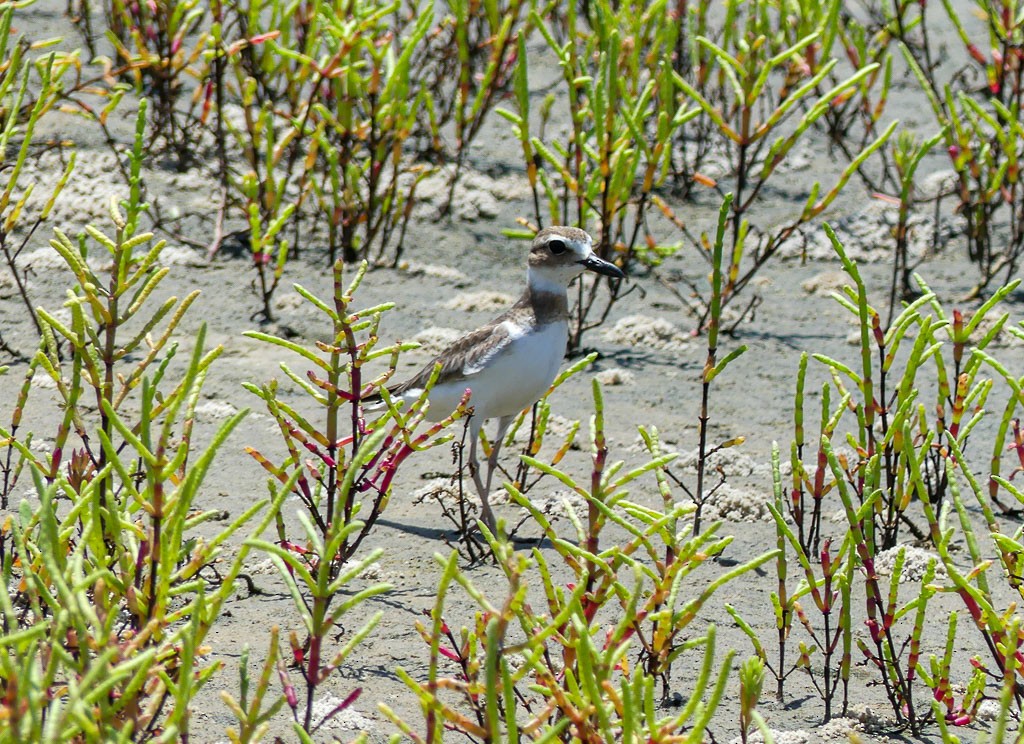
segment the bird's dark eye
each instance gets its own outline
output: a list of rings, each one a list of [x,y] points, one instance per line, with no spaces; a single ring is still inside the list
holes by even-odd
[[[567,245],[563,240],[557,239],[553,239],[548,242],[547,245],[552,254],[557,255],[563,254],[568,249]]]

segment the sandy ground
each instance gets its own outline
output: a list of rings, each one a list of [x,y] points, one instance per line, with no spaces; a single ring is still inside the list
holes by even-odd
[[[721,343],[721,355],[744,343],[748,353],[716,381],[711,400],[710,441],[746,437],[722,462],[729,481],[710,510],[725,520],[720,533],[736,536],[722,558],[697,572],[699,585],[774,545],[775,529],[763,504],[771,495],[769,457],[773,440],[787,453],[791,439],[794,380],[801,352],[819,352],[852,363],[858,360],[848,313],[827,295],[837,284],[838,264],[824,248],[811,261],[774,261],[750,290],[764,298],[755,315]],[[440,192],[420,206],[406,246],[407,268],[371,271],[358,295],[357,306],[396,301],[380,330],[383,339],[429,339],[472,328],[488,319],[521,285],[526,244],[504,240],[499,232],[533,211],[505,124],[495,117],[480,140],[451,220],[437,217]],[[571,452],[565,467],[578,478],[587,475],[586,422],[591,414],[590,377],[604,374],[610,456],[636,464],[643,458],[635,426],[657,426],[666,447],[686,455],[696,449],[700,375],[705,353],[703,339],[692,337],[693,318],[650,274],[639,272],[630,279],[639,288],[615,306],[605,327],[588,333],[584,345],[601,355],[591,370],[567,382],[552,402],[556,415],[583,420],[583,450]],[[451,468],[443,448],[412,458],[397,480],[392,501],[365,548],[385,551],[371,578],[392,583],[395,591],[366,604],[359,616],[383,609],[385,618],[344,669],[326,684],[324,693],[341,699],[358,686],[364,690],[356,705],[317,735],[347,740],[361,729],[380,742],[395,730],[375,708],[384,701],[416,726],[419,705],[395,674],[397,666],[422,679],[429,656],[413,624],[433,603],[440,571],[433,555],[448,555],[451,532],[436,504],[413,500],[431,474]],[[274,453],[279,446],[273,422],[240,383],[261,383],[276,375],[284,352],[241,336],[257,307],[248,260],[223,254],[207,265],[200,252],[172,239],[165,261],[173,267],[162,294],[202,290],[201,300],[185,320],[181,345],[187,350],[200,323],[208,324],[208,342],[226,347],[207,380],[199,423],[200,439],[208,437],[231,411],[253,408],[245,424],[229,439],[206,483],[199,507],[236,513],[265,493],[263,472],[242,450],[248,444]],[[295,628],[291,601],[259,555],[248,568],[261,594],[238,593],[211,634],[212,657],[226,664],[196,703],[192,741],[219,741],[232,720],[217,691],[237,689],[237,659],[244,643],[253,645],[253,665],[265,650],[271,622]],[[774,729],[789,732],[785,741],[845,740],[845,729],[856,728],[866,742],[900,737],[890,729],[891,711],[869,668],[857,665],[851,685],[851,720],[819,728],[823,708],[812,688],[798,674],[790,677],[785,705],[774,701],[768,684],[760,710]],[[83,124],[56,118],[46,123],[53,135],[75,133],[79,165],[53,223],[72,234],[89,220],[104,228],[105,195],[119,191],[109,154]],[[889,275],[887,234],[893,210],[869,199],[855,180],[829,218],[842,229],[880,308],[885,306]],[[777,582],[768,566],[719,590],[692,627],[691,638],[715,622],[719,631],[718,658],[730,647],[739,650],[734,665],[752,651],[722,607],[733,604],[773,650],[775,633],[768,595]],[[210,173],[172,174],[153,168],[146,181],[162,207],[186,214],[181,230],[198,238],[208,234]],[[798,209],[813,177],[827,178],[837,169],[819,141],[806,149],[804,164],[766,195],[765,224],[781,221]],[[969,289],[975,272],[963,259],[963,244],[955,240],[943,255],[929,258],[920,271],[949,308]],[[34,303],[56,310],[71,279],[58,272],[43,229],[25,254],[34,267],[30,290]],[[277,295],[275,330],[312,342],[325,332],[321,322],[286,285]],[[0,271],[0,317],[5,341],[24,352],[34,348],[33,333],[22,305]],[[330,279],[323,254],[312,244],[287,269],[286,278],[327,297]],[[53,430],[56,414],[52,390],[35,393],[23,425],[44,439]],[[659,270],[666,277],[705,282],[706,264],[687,247]],[[716,742],[736,736],[738,678],[733,674],[713,732]],[[677,206],[693,224],[709,230],[718,208],[715,196],[702,193],[695,203]],[[980,648],[981,637],[962,621],[957,641],[960,681],[966,681],[967,658]],[[4,417],[20,383],[25,363],[3,359],[13,367],[0,381],[0,413]],[[672,690],[685,700],[699,656],[691,653],[673,667]],[[473,604],[456,591],[444,613],[453,627],[472,623]],[[482,565],[465,569],[475,582],[500,598],[503,582],[494,566]],[[21,28],[63,23],[55,2],[28,10]],[[808,383],[808,419],[815,420],[824,368],[812,362]],[[928,626],[924,653],[940,653],[945,623]],[[403,355],[399,378],[430,359],[427,349]],[[652,504],[659,497],[652,479],[638,481],[633,499]],[[1021,370],[1024,354],[1017,346],[995,351],[1008,367]],[[991,421],[979,427],[978,462],[990,448]],[[1019,292],[1004,304],[1016,320],[1024,316],[1024,299]],[[33,166],[41,187],[53,173],[53,161]],[[285,713],[274,722],[273,732],[291,739]],[[935,612],[957,609],[954,601],[935,599]],[[972,740],[987,724],[962,732],[962,740]],[[555,494],[554,483],[543,483],[536,496]],[[840,535],[842,524],[828,521],[825,532]],[[821,231],[813,231],[809,245],[823,246]],[[498,516],[516,519],[515,509],[505,506]],[[291,520],[299,504],[290,501],[285,509]],[[663,224],[665,241],[680,239]],[[908,106],[900,115],[921,112],[923,107]],[[940,180],[935,159],[928,177]],[[825,509],[828,517],[838,509],[838,501]]]

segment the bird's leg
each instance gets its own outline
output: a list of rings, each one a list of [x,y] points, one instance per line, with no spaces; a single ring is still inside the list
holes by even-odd
[[[482,502],[486,505],[486,490],[484,482],[482,478],[477,453],[480,427],[472,427],[470,434],[471,441],[470,448],[468,465],[471,476],[478,493],[481,497]]]
[[[498,428],[493,441],[491,452],[488,458],[486,478],[481,490],[478,482],[481,499],[481,518],[493,533],[496,527],[494,516],[489,503],[489,496],[494,472],[497,466],[499,452],[508,429],[514,419],[513,415],[499,418]]]
[[[497,465],[498,457],[499,452],[508,429],[514,420],[514,416],[507,416],[499,419],[498,427],[490,455],[488,459],[488,468],[486,482],[486,486],[489,493],[491,487],[492,477]]]
[[[483,422],[474,420],[471,424],[470,434],[471,440],[469,459],[469,470],[481,501],[481,519],[493,533],[495,529],[495,520],[488,501],[489,479],[486,484],[482,477],[480,465],[477,454],[480,432]]]

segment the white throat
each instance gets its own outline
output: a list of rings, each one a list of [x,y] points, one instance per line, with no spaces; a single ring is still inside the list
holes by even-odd
[[[529,267],[527,273],[528,285],[531,291],[535,293],[560,294],[565,295],[568,282],[559,280],[551,276],[546,272],[536,270]]]

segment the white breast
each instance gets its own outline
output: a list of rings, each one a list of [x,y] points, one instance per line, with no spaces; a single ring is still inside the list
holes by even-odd
[[[490,358],[480,368],[463,370],[468,375],[464,380],[436,385],[431,392],[429,418],[437,421],[454,410],[466,388],[472,389],[470,403],[481,421],[491,418],[514,415],[536,402],[547,390],[557,374],[565,352],[568,335],[568,325],[565,321],[546,324],[528,333],[518,326],[509,325],[511,341],[502,352]]]

